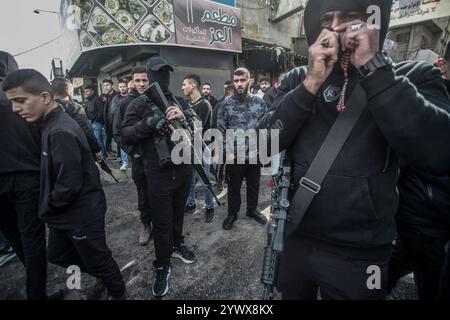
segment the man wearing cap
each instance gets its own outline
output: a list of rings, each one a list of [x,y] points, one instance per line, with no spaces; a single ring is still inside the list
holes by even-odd
[[[398,201],[396,189],[400,159],[419,169],[436,174],[448,173],[450,167],[450,115],[447,111],[449,100],[439,69],[421,62],[404,62],[394,66],[386,55],[380,52],[389,24],[391,1],[371,0],[316,0],[307,2],[305,10],[305,28],[309,47],[309,66],[295,69],[285,76],[270,110],[260,124],[260,128],[279,128],[280,150],[287,150],[293,165],[292,181],[294,189],[291,195],[284,249],[281,258],[278,286],[285,299],[316,299],[320,288],[321,299],[383,299],[386,293],[388,260],[395,235],[395,217]],[[333,124],[356,105],[365,107],[320,185],[306,178],[307,173]],[[314,196],[305,211],[296,198],[300,195]],[[374,8],[374,4],[381,15],[369,16]],[[359,103],[348,103],[351,96]],[[374,22],[382,28],[377,28],[368,22]],[[328,141],[336,141],[334,136]]]
[[[182,236],[184,216],[184,211],[190,188],[192,172],[192,166],[187,164],[175,165],[170,161],[163,162],[160,156],[162,151],[170,156],[170,138],[165,129],[168,121],[185,118],[182,109],[187,106],[178,107],[182,103],[182,99],[178,99],[169,91],[170,79],[170,73],[174,70],[161,56],[151,57],[147,65],[147,72],[150,83],[158,83],[171,107],[167,111],[165,115],[145,96],[138,97],[128,106],[121,131],[123,143],[129,145],[141,145],[143,150],[144,168],[148,184],[150,210],[154,231],[154,242],[156,259],[153,263],[155,270],[155,276],[153,284],[153,295],[159,297],[166,295],[169,289],[169,278],[171,274],[171,257],[175,257],[188,264],[196,262],[196,255],[183,245],[184,240]]]

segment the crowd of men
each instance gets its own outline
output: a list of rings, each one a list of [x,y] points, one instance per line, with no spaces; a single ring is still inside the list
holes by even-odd
[[[1,141],[0,198],[5,208],[0,217],[0,229],[25,267],[28,299],[61,299],[61,294],[48,295],[46,291],[47,262],[64,267],[74,265],[98,279],[88,296],[95,299],[105,288],[112,300],[128,297],[121,273],[106,242],[105,227],[106,200],[96,162],[118,155],[123,172],[131,167],[133,180],[136,187],[142,228],[138,242],[145,247],[153,238],[155,250],[152,295],[162,297],[168,293],[172,257],[191,265],[197,261],[195,253],[184,244],[183,227],[185,214],[197,209],[196,186],[200,179],[205,200],[205,221],[210,224],[215,219],[213,194],[191,163],[175,164],[169,156],[174,146],[171,135],[177,123],[193,115],[201,122],[203,131],[216,127],[222,134],[225,165],[202,157],[201,165],[218,186],[228,185],[227,216],[222,224],[224,230],[232,229],[241,209],[241,188],[245,180],[247,201],[246,215],[264,226],[268,219],[257,209],[262,165],[251,161],[258,153],[244,140],[228,139],[226,130],[278,129],[280,148],[292,163],[289,213],[276,286],[286,299],[345,299],[384,299],[402,276],[413,272],[419,299],[450,299],[450,101],[446,62],[441,58],[434,66],[421,62],[406,61],[395,64],[381,51],[389,25],[390,1],[374,1],[381,9],[380,28],[369,28],[366,14],[369,2],[362,0],[320,0],[308,2],[305,9],[305,27],[309,47],[309,64],[282,75],[274,85],[262,77],[256,86],[247,68],[233,70],[233,79],[224,82],[224,97],[219,100],[213,97],[211,83],[202,83],[200,75],[186,75],[180,85],[184,97],[175,96],[170,90],[172,66],[160,56],[151,57],[145,66],[136,66],[128,77],[120,79],[117,93],[111,80],[103,80],[104,95],[96,96],[94,86],[85,86],[86,105],[82,106],[73,101],[73,87],[67,79],[48,80],[34,69],[19,69],[11,54],[1,51],[0,137]],[[164,111],[145,91],[156,82],[171,107]],[[379,285],[368,287],[368,270],[375,266],[379,272]],[[229,144],[242,150],[245,154],[227,153]],[[274,175],[278,170],[277,157],[274,153]],[[5,246],[4,252],[11,257],[12,251]],[[113,152],[113,138],[118,149]],[[45,226],[50,230],[46,239]]]

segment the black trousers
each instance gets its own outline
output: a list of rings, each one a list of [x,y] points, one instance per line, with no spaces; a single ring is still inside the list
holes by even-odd
[[[10,249],[11,245],[10,243],[4,235],[0,227],[0,255],[4,254],[3,253],[3,252],[7,252]]]
[[[0,224],[0,228],[12,246],[18,257],[25,266],[26,274],[26,286],[27,298],[31,300],[43,300],[47,298],[46,291],[47,269],[45,227],[44,222],[38,218],[38,210],[40,183],[40,176],[38,172],[25,172],[20,173],[0,175],[0,201],[1,205]]]
[[[450,300],[450,241],[448,244],[446,256],[444,264],[441,271],[440,284],[438,294],[438,300]]]
[[[107,122],[105,124],[105,143],[106,151],[110,152],[114,150],[112,150],[112,145],[113,133],[111,123]],[[120,157],[120,149],[118,145],[117,144],[117,149],[116,151],[118,156]]]
[[[437,297],[441,272],[445,259],[445,246],[447,239],[440,237],[434,237],[426,234],[421,230],[412,226],[399,222],[397,225],[398,236],[392,254],[389,265],[389,291],[395,286],[398,280],[409,273],[413,272],[418,294],[419,300],[435,300]]]
[[[376,259],[360,260],[353,259],[349,257],[343,257],[329,251],[325,251],[311,244],[307,244],[295,235],[286,237],[284,250],[280,261],[278,289],[282,292],[282,298],[285,300],[316,300],[320,289],[320,295],[323,300],[380,300],[385,298],[387,285],[388,261]],[[369,289],[367,283],[371,275],[366,272],[370,266],[375,266],[379,267],[380,273],[380,289]]]
[[[143,161],[140,157],[139,159],[132,158],[132,178],[137,189],[138,199],[138,209],[140,213],[140,219],[142,223],[148,225],[151,223],[151,219],[148,188],[146,176],[145,173]]]
[[[241,189],[242,183],[245,177],[247,188],[247,211],[253,211],[257,209],[261,174],[260,165],[248,164],[234,164],[232,165],[227,165],[226,170],[228,178],[228,214],[230,215],[237,216],[241,206]]]
[[[149,197],[153,228],[154,232],[154,240],[156,260],[153,263],[155,268],[170,266],[170,262],[173,248],[182,245],[184,241],[182,233],[183,229],[185,205],[189,194],[192,176],[192,170],[191,166],[177,166],[172,169],[152,170],[146,171],[149,189]]]
[[[78,266],[82,272],[85,272],[103,281],[110,295],[116,298],[120,298],[125,293],[125,285],[118,266],[112,255],[106,243],[104,216],[104,210],[99,218],[85,225],[68,230],[55,228],[55,226],[49,226],[49,234],[47,254],[48,261],[65,268],[72,266]]]

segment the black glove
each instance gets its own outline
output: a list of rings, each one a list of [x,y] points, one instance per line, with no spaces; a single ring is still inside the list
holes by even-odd
[[[163,135],[168,131],[168,122],[165,117],[159,116],[155,116],[153,117],[148,117],[145,122],[148,129],[152,131],[160,134]]]

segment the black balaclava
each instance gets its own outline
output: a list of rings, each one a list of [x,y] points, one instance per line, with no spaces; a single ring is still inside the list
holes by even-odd
[[[328,12],[335,11],[355,11],[364,13],[365,9],[359,1],[351,0],[325,0],[322,4],[320,12],[320,16]]]
[[[150,82],[150,84],[157,82],[161,88],[164,93],[171,92],[169,91],[170,79],[170,72],[169,68],[165,67],[164,67],[157,71],[148,70],[148,75]]]

